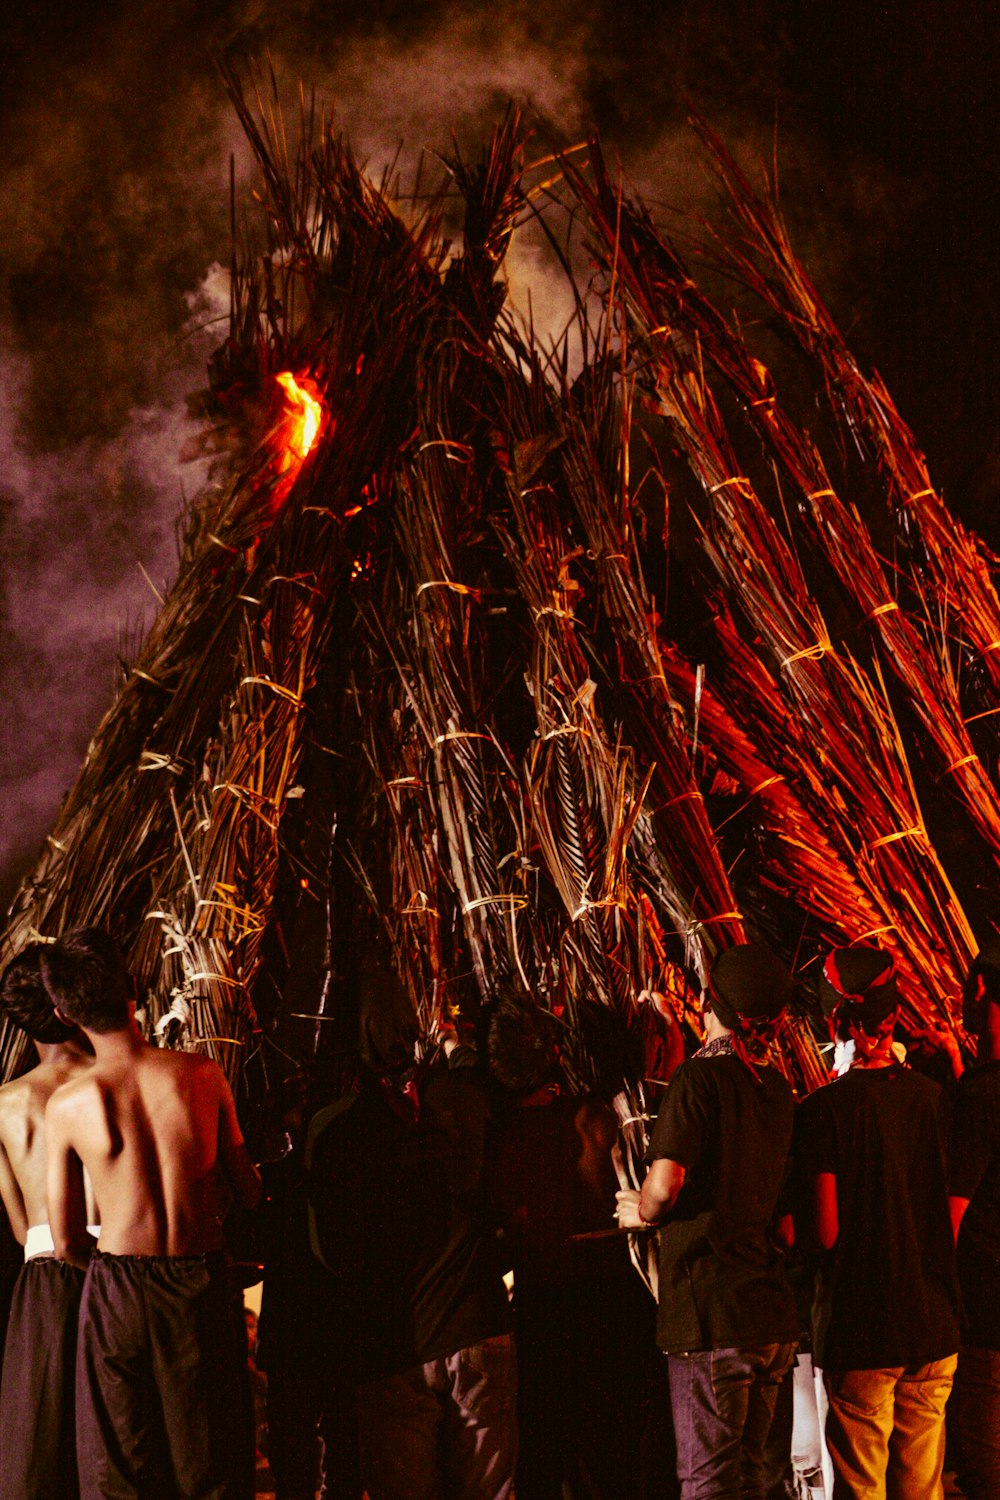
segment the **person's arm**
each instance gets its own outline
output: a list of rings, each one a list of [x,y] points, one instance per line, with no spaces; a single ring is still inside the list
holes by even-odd
[[[218,1157],[232,1190],[236,1203],[245,1210],[255,1208],[260,1201],[262,1191],[260,1175],[250,1158],[238,1121],[234,1099],[225,1078],[219,1069]]]
[[[965,1213],[992,1165],[1000,1156],[1000,1123],[992,1097],[992,1090],[986,1091],[980,1086],[981,1081],[973,1074],[970,1079],[959,1084],[948,1101],[948,1177],[950,1219],[956,1244]]]
[[[620,1228],[636,1230],[652,1227],[660,1223],[674,1206],[685,1181],[686,1167],[668,1158],[658,1158],[652,1162],[639,1192],[632,1190],[621,1190],[616,1195],[617,1209],[616,1214]]]
[[[65,1106],[56,1092],[50,1100],[46,1110],[47,1182],[48,1213],[55,1257],[85,1270],[94,1246],[94,1239],[87,1232],[87,1214],[83,1167],[66,1134],[63,1121]]]
[[[23,1197],[10,1163],[5,1146],[0,1139],[0,1195],[13,1233],[18,1242],[23,1246],[27,1233],[27,1214]]]
[[[971,1200],[967,1197],[953,1196],[949,1196],[949,1208],[953,1234],[956,1244],[958,1240],[962,1220]]]
[[[839,1233],[839,1222],[836,1177],[832,1172],[819,1172],[814,1179],[813,1188],[813,1230],[816,1241],[824,1251],[829,1251],[835,1246]]]

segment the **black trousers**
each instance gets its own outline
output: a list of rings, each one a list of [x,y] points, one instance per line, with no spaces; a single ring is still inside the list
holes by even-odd
[[[45,1255],[25,1262],[15,1285],[7,1331],[0,1396],[0,1492],[6,1500],[75,1500],[78,1495],[74,1411],[74,1379],[78,1314],[84,1277],[80,1270]]]
[[[230,1291],[221,1255],[178,1257],[117,1256],[94,1252],[82,1295],[76,1374],[78,1456],[81,1500],[245,1500],[253,1491],[253,1440],[244,1322]]]

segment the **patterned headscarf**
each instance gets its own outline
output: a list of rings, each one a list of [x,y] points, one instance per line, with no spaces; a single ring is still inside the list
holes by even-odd
[[[892,1023],[899,1001],[894,957],[888,951],[874,946],[858,945],[832,950],[825,959],[819,992],[826,1009],[844,1021],[854,1040],[859,1056],[870,1056],[883,1040]]]

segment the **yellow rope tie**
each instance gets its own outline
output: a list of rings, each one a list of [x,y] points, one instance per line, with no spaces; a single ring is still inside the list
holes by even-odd
[[[801,660],[818,660],[833,650],[829,643],[818,642],[813,645],[795,652],[780,661],[781,671]]]
[[[466,444],[446,439],[437,440],[429,440],[421,445],[417,450],[418,454],[435,447],[443,447],[449,451],[447,456],[454,461],[460,461],[454,459],[450,450],[454,450],[463,456],[467,462],[472,459],[472,449]]]
[[[672,798],[660,805],[658,811],[662,811],[674,805],[686,800],[694,800],[703,801],[703,794],[697,790],[690,790],[682,793]]]
[[[444,733],[435,737],[433,744],[437,746],[449,741],[454,741],[472,739],[489,740],[489,736],[480,732],[455,730]]]
[[[739,487],[745,492],[752,492],[752,485],[750,479],[744,476],[732,476],[709,487],[709,493],[713,495],[729,487]]]
[[[297,707],[301,707],[303,702],[302,698],[291,690],[265,676],[250,675],[243,678],[239,684],[240,688],[245,685],[258,685],[270,687],[276,693]]]
[[[590,731],[583,726],[567,724],[553,729],[540,736],[543,742],[560,736],[571,734],[583,734],[589,737]]]
[[[911,494],[903,499],[901,503],[901,509],[905,509],[915,504],[919,501],[926,498],[936,498],[936,491],[932,488],[925,488]]]
[[[811,502],[824,498],[828,498],[837,499],[836,492],[830,488],[821,488],[808,494],[806,498]]]
[[[426,581],[420,584],[416,592],[416,597],[420,596],[426,589],[444,588],[461,595],[474,595],[479,594],[477,590],[452,580],[446,579],[436,579]]]
[[[939,780],[964,766],[979,761],[978,753],[974,752],[957,759],[950,764],[935,778]]]
[[[504,894],[500,893],[477,898],[469,902],[463,903],[462,910],[463,915],[469,914],[476,909],[492,905],[510,905],[514,910],[523,908],[528,905],[527,898],[514,894]]]
[[[910,837],[925,837],[925,832],[920,824],[907,829],[899,830],[881,837],[865,846],[868,853],[896,841]]]
[[[888,601],[874,609],[864,616],[862,623],[867,624],[880,617],[899,610],[900,607],[897,601]]]
[[[431,915],[440,918],[440,913],[438,909],[429,905],[416,905],[411,903],[399,911],[399,915]]]
[[[742,912],[733,910],[702,918],[694,918],[684,932],[685,937],[691,936],[707,925],[728,920],[743,921]]]
[[[147,749],[142,751],[139,764],[137,768],[140,772],[159,770],[168,770],[175,774],[180,774],[183,768],[171,759],[169,755],[152,751]]]
[[[625,909],[624,903],[614,898],[607,898],[592,902],[586,898],[571,915],[571,921],[575,922],[590,911],[615,907]]]
[[[776,784],[785,782],[787,779],[783,774],[776,774],[764,780],[747,793],[748,798],[752,798],[760,793],[764,790]]]

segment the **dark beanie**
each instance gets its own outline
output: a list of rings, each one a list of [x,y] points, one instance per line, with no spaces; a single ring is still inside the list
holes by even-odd
[[[832,950],[827,956],[819,983],[819,993],[824,1010],[829,1014],[842,1005],[848,1007],[847,1015],[867,1033],[874,1034],[899,1003],[894,960],[887,950],[875,946],[859,945]]]
[[[742,944],[728,948],[716,957],[711,967],[710,988],[712,1008],[724,1026],[734,1029],[741,1023],[771,1021],[778,1018],[789,1002],[792,991],[791,979],[787,968],[778,956],[762,944]]]

